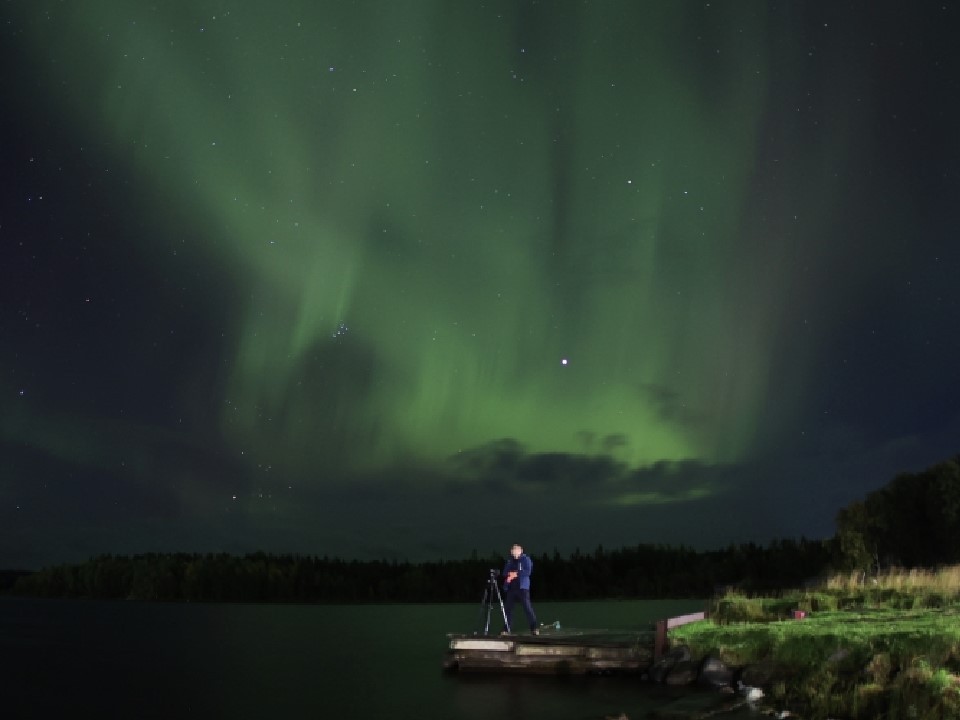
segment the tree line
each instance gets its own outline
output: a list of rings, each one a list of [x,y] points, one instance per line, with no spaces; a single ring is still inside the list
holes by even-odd
[[[868,494],[864,500],[856,501],[839,511],[836,522],[838,551],[847,569],[876,570],[883,566],[930,567],[960,563],[960,455],[918,473],[901,473],[885,486]]]
[[[647,543],[608,551],[601,546],[587,553],[533,555],[538,600],[708,597],[725,586],[737,586],[748,592],[765,592],[800,586],[811,578],[837,572],[879,570],[881,565],[930,566],[960,563],[960,456],[915,474],[906,473],[838,512],[836,536],[824,540],[780,539],[763,546],[749,542],[709,551]],[[16,579],[13,589],[16,594],[49,597],[77,597],[171,601],[344,603],[349,602],[478,602],[492,570],[501,569],[505,557],[495,554],[455,560],[416,563],[384,560],[368,562],[293,554],[276,555],[259,552],[241,556],[225,554],[152,553],[130,556],[100,555],[80,564],[54,566]]]
[[[168,601],[317,602],[470,602],[480,600],[492,571],[502,569],[504,557],[497,555],[460,560],[417,563],[390,561],[361,562],[324,557],[254,553],[242,556],[225,554],[149,554],[129,556],[100,555],[80,564],[54,566],[18,579],[13,590],[18,594],[47,597],[77,597]],[[777,541],[766,547],[750,543],[702,553],[682,546],[641,545],[608,551],[601,546],[586,554],[576,551],[566,558],[557,553],[534,556],[538,600],[578,600],[612,598],[706,597],[720,585],[745,582],[757,590],[792,585],[819,571],[829,558],[829,544],[804,539]]]

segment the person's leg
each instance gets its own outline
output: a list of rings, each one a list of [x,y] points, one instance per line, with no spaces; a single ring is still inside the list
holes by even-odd
[[[530,598],[530,593],[528,589],[525,589],[520,591],[524,611],[528,621],[529,626],[531,630],[536,630],[539,626]]]

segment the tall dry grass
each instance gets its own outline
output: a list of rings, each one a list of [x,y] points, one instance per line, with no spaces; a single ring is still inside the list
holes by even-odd
[[[919,591],[938,592],[948,594],[960,594],[960,564],[935,570],[900,568],[892,567],[877,575],[866,575],[861,572],[855,572],[848,575],[834,575],[826,580],[825,587],[831,590],[845,590],[850,591],[870,587],[908,592]]]

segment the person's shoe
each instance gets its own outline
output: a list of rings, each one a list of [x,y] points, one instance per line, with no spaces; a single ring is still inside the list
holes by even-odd
[[[539,628],[535,628],[531,630],[532,635],[540,635],[540,631]]]

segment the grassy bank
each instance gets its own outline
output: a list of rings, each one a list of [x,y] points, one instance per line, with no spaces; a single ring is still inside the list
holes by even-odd
[[[716,656],[732,667],[744,668],[744,683],[763,685],[770,703],[780,709],[788,709],[810,719],[833,718],[933,719],[960,718],[960,568],[952,567],[937,572],[894,570],[873,579],[857,576],[829,578],[815,588],[783,592],[777,597],[751,598],[731,590],[713,601],[710,620],[671,630],[671,643],[689,645],[695,657]],[[794,611],[801,611],[805,616],[796,620]]]

